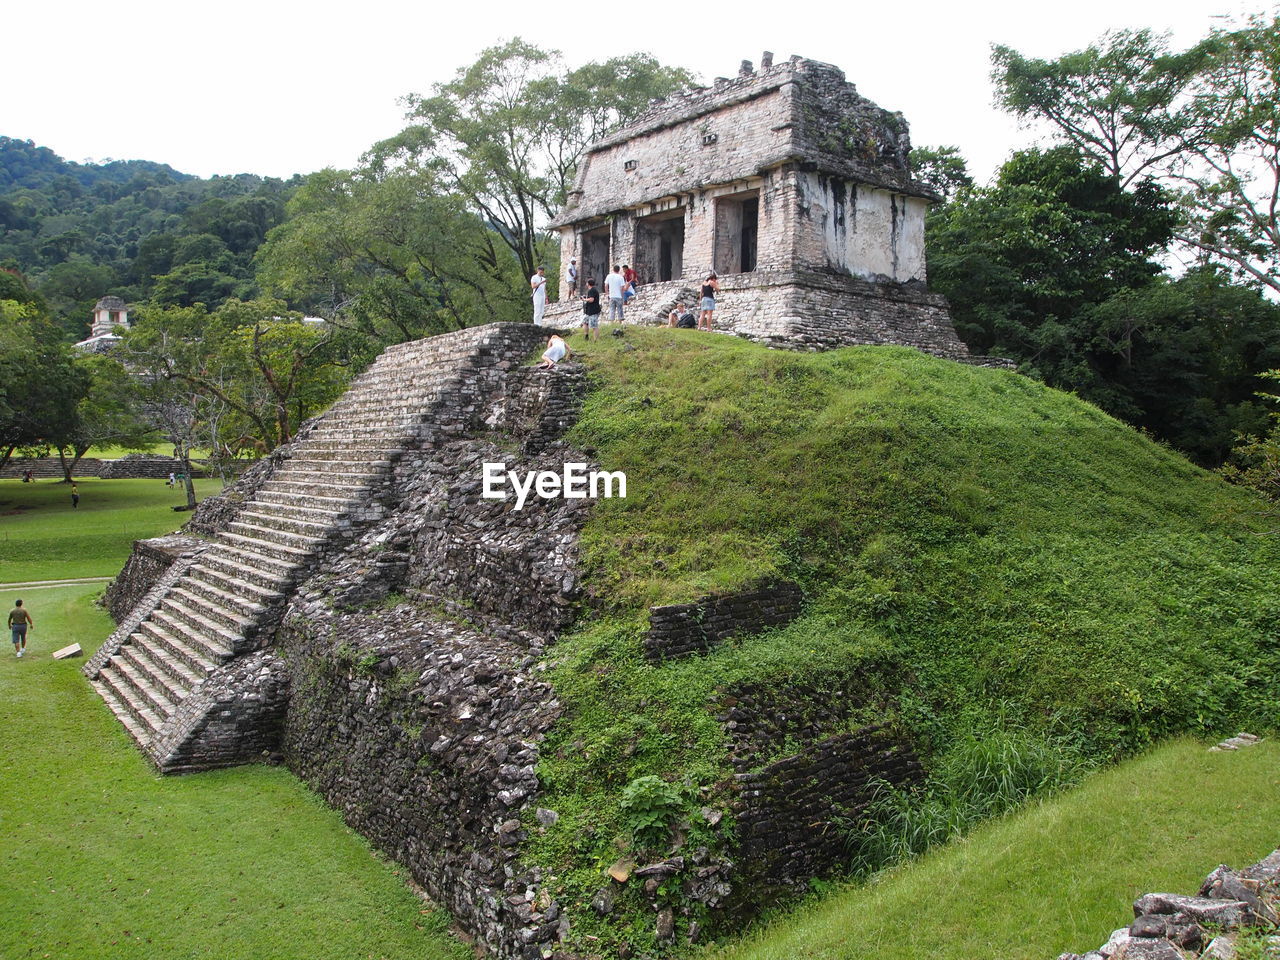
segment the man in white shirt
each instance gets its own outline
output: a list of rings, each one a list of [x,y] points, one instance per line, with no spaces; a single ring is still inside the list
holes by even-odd
[[[535,325],[541,325],[546,304],[546,287],[545,266],[538,266],[536,273],[529,279],[532,292],[533,310],[533,321]]]
[[[578,281],[578,269],[576,265],[576,259],[571,259],[567,275],[568,289],[569,297],[574,297],[577,295]]]
[[[604,286],[609,300],[610,310],[609,317],[610,321],[616,319],[620,322],[624,320],[623,307],[623,297],[627,284],[620,271],[619,266],[614,264],[611,273],[607,275],[604,281]]]

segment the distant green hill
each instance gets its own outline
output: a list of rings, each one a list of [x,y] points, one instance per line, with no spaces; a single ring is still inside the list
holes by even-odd
[[[1073,770],[1120,756],[1170,734],[1272,728],[1278,719],[1280,598],[1274,588],[1279,545],[1256,525],[1256,500],[1077,398],[1010,372],[970,367],[897,347],[848,348],[815,355],[771,350],[727,337],[627,328],[625,337],[572,345],[584,354],[594,385],[572,438],[607,469],[627,472],[628,498],[598,501],[583,533],[584,588],[595,596],[601,614],[555,646],[553,680],[567,717],[543,751],[539,771],[560,820],[535,841],[536,856],[585,907],[629,822],[618,798],[623,787],[648,774],[715,793],[731,774],[725,729],[708,706],[737,684],[827,690],[856,724],[883,719],[908,734],[933,772],[956,768],[955,750],[992,739],[1032,745],[1040,784],[1052,786],[1056,769]],[[806,613],[786,628],[721,646],[709,655],[652,665],[641,656],[648,607],[736,589],[776,576],[805,589]],[[609,939],[619,924],[593,924],[585,908],[580,930]],[[804,737],[780,745],[783,752],[805,748]]]
[[[284,219],[285,204],[295,184],[248,174],[199,179],[159,163],[135,160],[99,164],[70,162],[28,140],[0,137],[0,265],[19,268],[48,302],[72,340],[86,335],[91,305],[104,294],[116,294],[131,302],[154,298],[165,303],[187,305],[199,301],[215,306],[231,296],[250,297],[256,293],[252,259],[267,232]]]

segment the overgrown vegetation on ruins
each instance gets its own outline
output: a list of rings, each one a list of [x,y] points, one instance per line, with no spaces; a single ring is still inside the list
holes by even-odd
[[[635,893],[635,924],[594,922],[587,905],[621,848],[643,859],[730,841],[702,812],[724,802],[728,746],[717,704],[738,683],[810,686],[851,701],[850,725],[889,718],[922,749],[938,779],[927,789],[953,808],[964,797],[957,830],[1034,794],[1072,782],[1083,768],[1130,753],[1169,735],[1275,726],[1278,706],[1269,680],[1279,665],[1270,630],[1278,609],[1270,582],[1280,544],[1258,534],[1257,501],[1089,405],[1016,374],[966,367],[900,348],[850,348],[808,356],[680,331],[632,330],[582,347],[595,384],[573,439],[628,476],[629,498],[598,503],[584,532],[585,583],[597,612],[554,648],[554,684],[570,711],[542,754],[543,802],[562,816],[534,842],[534,858],[555,875],[585,934],[643,941],[653,928]],[[732,590],[777,576],[802,584],[807,613],[784,629],[725,644],[706,656],[653,664],[641,654],[648,606]],[[636,821],[622,797],[653,774],[670,785],[665,836]],[[1016,740],[1017,763],[965,752],[976,740]],[[890,837],[883,851],[862,850],[871,869],[900,849]]]

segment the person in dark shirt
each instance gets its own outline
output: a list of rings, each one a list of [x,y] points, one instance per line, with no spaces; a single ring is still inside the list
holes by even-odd
[[[594,278],[589,278],[586,282],[586,291],[582,298],[583,304],[583,314],[582,325],[584,334],[589,341],[594,330],[595,339],[599,339],[599,324],[601,312],[600,291],[596,288]]]
[[[26,649],[26,636],[28,628],[33,626],[33,620],[30,614],[22,605],[22,600],[18,599],[8,616],[8,625],[10,629],[16,656],[21,659]]]
[[[710,272],[701,288],[700,311],[698,329],[704,329],[703,324],[708,332],[712,331],[714,310],[716,306],[715,296],[719,291],[718,279],[715,272]]]

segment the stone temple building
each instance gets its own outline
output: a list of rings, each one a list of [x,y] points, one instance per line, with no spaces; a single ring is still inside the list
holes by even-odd
[[[121,341],[122,333],[129,329],[128,310],[125,301],[115,296],[104,296],[95,305],[89,338],[75,344],[76,349],[86,352],[105,353]]]
[[[817,348],[866,343],[897,343],[964,360],[969,352],[955,334],[944,298],[926,290],[924,216],[935,195],[911,175],[906,119],[863,98],[837,67],[796,57],[775,65],[766,51],[759,68],[744,60],[738,76],[661,101],[631,124],[589,147],[564,209],[553,222],[561,237],[560,303],[549,306],[543,323],[562,326],[578,323],[579,303],[568,299],[567,277],[570,258],[577,259],[582,287],[589,276],[600,284],[612,264],[629,264],[639,273],[638,297],[627,305],[627,322],[661,323],[677,299],[693,309],[705,275],[715,270],[721,286],[715,318],[716,329],[779,345]]]

